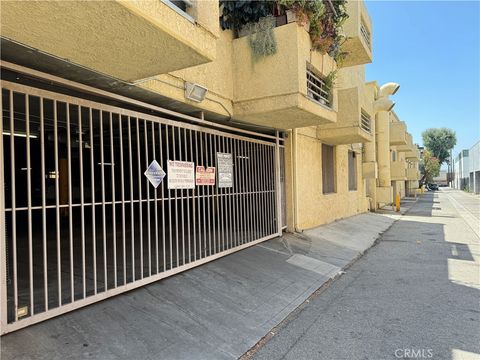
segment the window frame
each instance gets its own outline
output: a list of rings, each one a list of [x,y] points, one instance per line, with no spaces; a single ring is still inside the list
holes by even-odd
[[[357,154],[356,152],[352,150],[348,150],[347,156],[348,176],[348,190],[351,191],[358,191],[358,163]],[[352,181],[351,177],[352,173],[354,177],[354,181]],[[351,170],[351,164],[353,164],[353,170]],[[350,187],[354,184],[354,188]]]
[[[322,142],[322,191],[323,195],[333,194],[337,193],[337,189],[336,158],[336,146],[332,145],[324,144]],[[324,148],[331,148],[331,154],[332,158],[331,165],[331,169],[328,169],[325,159],[326,153]],[[333,189],[328,188],[327,191],[325,184],[331,182]],[[332,178],[330,182],[329,179],[325,178],[331,173]]]

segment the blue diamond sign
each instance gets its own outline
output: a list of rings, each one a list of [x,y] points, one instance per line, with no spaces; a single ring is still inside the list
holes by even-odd
[[[144,174],[150,182],[156,189],[158,186],[163,180],[166,174],[156,160],[153,160],[147,169]]]

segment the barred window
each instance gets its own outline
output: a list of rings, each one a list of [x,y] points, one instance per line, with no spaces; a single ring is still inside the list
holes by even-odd
[[[334,193],[336,192],[335,179],[335,160],[334,158],[335,154],[335,150],[334,146],[330,146],[328,145],[322,144],[322,174],[323,194]]]
[[[356,191],[357,189],[357,160],[356,153],[352,151],[348,151],[348,186],[350,191]]]

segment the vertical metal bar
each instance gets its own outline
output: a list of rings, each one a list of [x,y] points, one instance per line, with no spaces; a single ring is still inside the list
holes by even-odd
[[[205,197],[206,189],[202,187],[202,196],[203,218],[203,244],[200,255],[202,255],[204,249],[204,258],[207,254],[207,237],[206,224],[205,203]],[[204,146],[203,141],[203,137],[201,133],[200,134],[201,151],[201,155],[202,163],[203,163],[207,166],[206,162],[204,163],[205,159],[203,155]],[[205,137],[205,147],[206,145],[206,133],[204,133]],[[207,154],[205,154],[206,158]]]
[[[249,178],[250,192],[249,190],[250,196],[250,203],[251,235],[251,241],[256,240],[256,233],[255,208],[255,202],[254,204],[255,196],[255,189],[253,176],[254,172],[254,163],[253,143],[249,141],[249,166],[250,164],[249,175],[248,180]]]
[[[47,247],[46,214],[46,196],[45,173],[45,145],[44,122],[44,103],[43,98],[40,98],[40,123],[41,163],[41,181],[42,203],[42,232],[43,264],[44,286],[44,299],[45,311],[49,310],[48,309],[48,282],[47,259]],[[15,180],[13,176],[12,181]]]
[[[184,215],[184,189],[180,189],[181,205],[181,216],[182,238],[182,265],[186,264],[185,263],[185,233],[184,228],[185,230]],[[178,136],[179,156],[179,160],[183,162],[182,155],[182,147],[181,130],[180,126],[178,129]],[[185,134],[186,129],[184,129],[183,128]],[[177,215],[178,217],[178,213],[177,211]]]
[[[135,262],[135,249],[134,216],[134,200],[133,177],[133,171],[132,138],[131,130],[132,122],[132,117],[129,116],[127,119],[128,123],[128,135],[129,157],[129,170],[130,182],[129,180],[130,186],[130,206],[131,238],[131,246],[132,268],[132,282],[136,281]]]
[[[241,223],[240,200],[240,191],[239,168],[239,139],[234,139],[235,150],[234,165],[235,182],[234,186],[235,192],[234,190],[235,196],[235,219],[236,241],[236,246],[240,246]]]
[[[73,244],[73,234],[72,197],[72,181],[71,158],[71,145],[70,122],[70,104],[66,102],[66,110],[67,132],[67,146],[68,168],[68,200],[69,206],[68,210],[69,214],[69,236],[70,242],[69,246],[70,254],[70,271],[71,293],[71,302],[74,302],[74,296],[75,292],[74,285],[74,267]]]
[[[138,205],[139,203],[139,223],[140,245],[140,271],[141,269],[140,275],[140,279],[143,279],[144,275],[143,254],[143,224],[142,209],[143,203],[142,190],[141,181],[142,183],[141,174],[141,158],[140,141],[140,137],[139,133],[140,129],[140,120],[137,116],[136,121],[136,130],[137,152],[138,188],[139,194]]]
[[[112,204],[112,227],[113,249],[113,256],[114,278],[114,288],[118,287],[117,286],[117,249],[116,226],[116,214],[115,191],[115,160],[114,156],[113,125],[112,113],[109,111],[109,117],[110,139],[110,144],[111,182]]]
[[[192,225],[193,233],[193,250],[194,254],[193,258],[196,259],[196,214],[195,209],[196,211],[195,202],[195,196],[196,184],[192,192],[192,211],[193,227]],[[192,134],[193,130],[190,130],[189,134],[190,146],[190,158],[192,162],[194,161],[193,152]],[[189,249],[189,262],[192,262],[192,256],[190,252],[190,247]],[[195,166],[198,162],[197,162],[193,165]]]
[[[82,242],[81,246],[82,256],[82,282],[83,298],[87,297],[86,296],[86,277],[85,254],[85,215],[84,198],[83,159],[83,141],[82,137],[83,133],[83,129],[81,117],[81,106],[78,106],[78,116],[79,150],[80,184],[80,190],[81,230],[81,236]],[[42,181],[44,186],[44,181],[45,175],[43,169],[42,174]]]
[[[219,249],[222,248],[224,249],[224,237],[225,233],[224,233],[223,210],[223,190],[218,185],[216,189],[217,201],[217,219],[219,220],[218,229],[219,235],[218,237]],[[218,152],[222,153],[224,151],[221,147],[221,140],[220,136],[216,136],[216,140],[218,140],[218,149],[219,150],[215,149],[215,154],[216,158],[215,158],[217,169],[219,169],[218,160]],[[214,142],[217,144],[217,141]]]
[[[223,200],[223,209],[222,213],[224,214],[224,239],[223,250],[224,250],[228,249],[229,245],[229,239],[228,218],[228,188],[222,188],[223,192],[222,196]],[[223,135],[221,139],[222,147],[222,152],[226,154],[228,151],[226,144],[226,140],[224,136]]]
[[[197,202],[196,202],[198,221],[198,236],[200,255],[199,257],[201,258],[201,221],[200,217],[201,213],[200,202],[201,199],[199,198],[200,190],[201,187],[198,188],[197,197]],[[200,165],[198,156],[199,152],[198,147],[198,137],[197,135],[201,133],[199,131],[195,131],[194,133],[195,139],[195,164]],[[196,241],[194,244],[194,260],[196,261],[197,260],[197,256]],[[197,230],[195,224],[196,218],[194,215],[194,239]]]
[[[210,190],[207,186],[207,194],[206,198],[207,204],[207,213],[208,233],[208,237],[209,249],[208,256],[212,255],[212,235],[211,220],[213,209],[211,209],[211,203]],[[207,167],[211,163],[212,151],[212,134],[205,134],[206,154],[206,161]],[[210,139],[207,143],[207,136]],[[213,247],[216,248],[214,241]],[[213,196],[213,189],[212,191],[212,198]],[[208,149],[209,146],[209,151]],[[213,223],[212,226],[213,228]]]
[[[215,251],[217,248],[217,241],[218,243],[218,249],[220,249],[220,244],[219,246],[221,236],[220,231],[220,225],[218,221],[219,219],[219,197],[218,182],[211,188],[212,190],[213,198],[212,202],[213,224]],[[214,135],[212,159],[211,167],[212,166],[216,167],[216,172],[218,172],[217,153],[217,142],[218,136]]]
[[[235,221],[233,210],[233,203],[234,199],[233,190],[235,185],[234,172],[234,157],[235,155],[233,149],[232,139],[233,138],[229,137],[227,142],[228,144],[229,150],[232,157],[232,186],[229,190],[228,199],[229,197],[229,211],[230,215],[229,219],[230,219],[229,223],[230,227],[230,243],[232,249],[235,246],[234,241],[234,225],[233,225]]]
[[[145,179],[146,184],[147,200],[147,227],[148,235],[147,239],[148,243],[148,276],[151,276],[151,228],[150,223],[151,219],[150,198],[150,190],[149,183],[148,179]],[[146,120],[144,118],[144,133],[145,149],[145,153],[146,167],[147,169],[149,164],[148,153],[148,138],[147,133],[148,129]]]
[[[257,158],[256,164],[257,164],[255,173],[257,180],[257,204],[258,214],[257,219],[259,230],[259,238],[262,238],[264,236],[263,219],[264,214],[263,211],[263,203],[262,180],[263,180],[261,168],[261,156],[260,158],[261,150],[261,144],[255,143],[256,153],[256,160]]]
[[[60,224],[60,218],[59,195],[59,176],[58,147],[58,129],[57,106],[57,102],[58,101],[54,100],[54,147],[55,169],[55,195],[56,217],[56,229],[57,251],[57,265],[58,287],[58,298],[59,306],[63,305],[62,304],[62,290],[61,267],[61,247]]]
[[[276,190],[275,188],[276,194],[276,205],[277,233],[280,237],[282,233],[281,214],[281,193],[280,188],[281,190],[280,175],[280,152],[279,133],[280,132],[276,131],[276,135],[275,158],[275,178]]]
[[[169,241],[170,269],[174,268],[173,267],[173,248],[172,229],[171,198],[171,190],[167,189],[168,200],[169,220]],[[168,166],[168,162],[170,158],[169,141],[169,127],[170,126],[166,125],[166,140],[167,158],[166,156],[167,164],[167,168]],[[174,138],[173,127],[172,128],[172,138]]]
[[[262,165],[263,171],[262,169],[263,175],[263,188],[264,194],[263,198],[264,200],[263,204],[264,208],[263,214],[265,231],[265,235],[270,235],[269,224],[269,212],[268,207],[269,192],[268,183],[269,179],[267,158],[268,150],[268,145],[262,145],[262,157],[264,160],[262,161],[263,167]]]
[[[163,182],[162,182],[161,186],[162,186],[161,190],[162,202],[161,201],[162,207],[162,238],[163,260],[163,270],[166,271],[166,246],[165,241],[166,243],[165,230],[165,207],[164,186],[165,186]],[[160,159],[160,165],[164,170],[163,155],[163,143],[162,136],[161,125],[160,123],[158,124],[159,130],[159,137]],[[168,130],[167,132],[167,138],[168,136]]]
[[[121,192],[122,214],[122,244],[123,266],[123,280],[125,286],[127,282],[126,275],[126,267],[127,269],[126,260],[126,224],[125,203],[124,172],[123,137],[122,114],[118,114],[119,128],[119,135],[120,157],[120,170]]]
[[[240,140],[241,151],[242,157],[242,172],[241,176],[242,180],[242,216],[243,220],[242,233],[242,244],[247,241],[247,234],[248,234],[247,230],[248,222],[247,218],[246,189],[246,172],[247,156],[245,148],[245,140]]]
[[[191,253],[191,249],[190,228],[190,198],[189,194],[190,190],[186,188],[187,215],[187,231],[188,251],[188,262],[192,262],[190,257]],[[187,129],[184,129],[184,139],[185,153],[185,157],[186,161],[189,161],[188,157],[187,142],[187,137],[186,135]],[[184,265],[185,263],[185,258],[184,260]],[[194,170],[195,172],[195,168],[194,166]],[[195,179],[194,177],[194,181],[195,183]]]
[[[226,239],[223,250],[224,249],[225,250],[229,248],[230,237],[229,230],[229,224],[228,207],[229,202],[228,201],[228,195],[229,189],[224,187],[223,192],[224,203],[225,223],[225,241]],[[228,150],[227,145],[228,143],[225,136],[223,136],[222,139],[222,144],[223,152],[228,154]]]
[[[154,200],[155,206],[154,210],[155,222],[155,241],[156,263],[156,274],[160,273],[159,272],[159,252],[158,247],[159,243],[158,224],[158,207],[157,188],[155,188],[154,191]],[[155,125],[153,121],[151,123],[152,140],[153,156],[153,160],[156,160],[156,154],[155,133]]]
[[[105,181],[104,170],[105,164],[104,157],[103,124],[103,111],[99,109],[100,134],[100,161],[101,165],[100,169],[101,173],[101,190],[102,212],[102,217],[103,251],[104,279],[104,291],[107,291],[108,287],[107,274],[107,260],[106,239],[107,235],[106,228],[106,217],[105,194]]]
[[[28,225],[28,243],[29,265],[29,275],[30,309],[30,316],[34,315],[34,309],[33,286],[33,259],[32,236],[32,207],[31,184],[31,169],[30,146],[30,118],[29,99],[29,95],[25,93],[25,109],[26,131],[27,170],[27,189]]]
[[[4,334],[8,319],[7,314],[8,310],[7,299],[7,271],[6,234],[5,203],[5,192],[4,154],[3,131],[3,90],[0,88],[0,144],[0,334]]]
[[[93,121],[92,108],[89,108],[89,116],[90,138],[90,151],[91,183],[91,191],[92,213],[92,235],[93,257],[93,274],[94,290],[94,294],[97,294],[97,286],[96,253],[96,235],[95,212],[95,194],[94,157],[94,152],[93,129]]]
[[[270,223],[271,233],[274,234],[276,230],[275,229],[274,218],[275,220],[275,185],[274,187],[275,182],[270,181],[269,186],[269,199],[270,199],[269,203]],[[275,150],[275,148],[274,147],[269,149],[268,155],[268,159],[269,159],[267,163],[272,176],[275,180],[273,155]]]
[[[12,185],[11,194],[12,220],[12,239],[13,271],[13,279],[14,301],[14,316],[16,322],[18,319],[18,293],[17,270],[17,253],[16,230],[16,201],[15,196],[16,192],[15,185],[16,185],[15,178],[15,150],[14,133],[15,129],[14,124],[14,116],[13,93],[11,90],[9,94],[10,110],[10,145],[11,167],[11,187]]]
[[[177,199],[178,195],[177,190],[176,188],[174,191],[175,200],[174,198],[175,204],[175,231],[176,251],[176,262],[177,268],[179,265],[179,258],[178,237],[178,206]],[[173,160],[176,161],[177,160],[176,155],[175,131],[175,127],[172,127],[172,138],[173,156]]]

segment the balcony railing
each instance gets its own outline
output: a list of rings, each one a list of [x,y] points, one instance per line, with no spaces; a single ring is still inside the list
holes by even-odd
[[[362,129],[369,133],[371,133],[371,119],[369,115],[367,114],[362,110],[361,113],[361,120],[360,125]]]
[[[190,15],[189,10],[193,7],[193,3],[192,0],[161,0],[171,8],[183,16],[187,18],[192,21],[194,21],[193,17]]]
[[[317,102],[326,106],[331,107],[331,93],[324,80],[313,72],[313,71],[307,68],[306,74],[307,76],[307,91],[308,97]]]
[[[365,22],[361,21],[360,28],[360,30],[362,37],[367,45],[370,50],[371,48],[371,35],[364,23]]]

